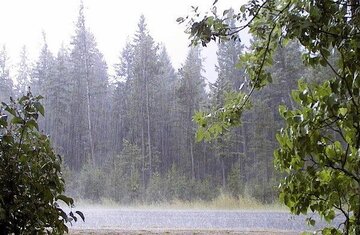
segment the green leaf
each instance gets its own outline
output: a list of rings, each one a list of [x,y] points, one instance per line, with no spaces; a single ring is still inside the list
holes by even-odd
[[[37,111],[43,116],[44,116],[45,110],[44,111],[44,106],[39,102],[35,102],[34,105]]]
[[[75,213],[77,213],[81,218],[85,223],[85,218],[84,214],[80,211],[76,211]]]
[[[315,222],[316,223],[314,219],[310,218],[305,219],[307,220],[308,225],[313,226],[315,226]]]
[[[340,108],[339,110],[339,114],[342,114],[340,115],[345,116],[346,115],[348,110],[346,109],[348,108]]]
[[[176,20],[176,22],[181,23],[182,23],[186,20],[182,17],[178,17]]]
[[[26,126],[30,128],[35,128],[36,130],[40,130],[39,129],[37,122],[33,119],[30,120],[26,122]]]
[[[246,9],[246,5],[242,5],[240,8],[240,12],[243,13],[245,13]]]
[[[14,109],[7,105],[3,103],[5,108],[5,112],[6,111],[12,115],[15,116],[17,116],[16,113],[15,109]]]
[[[8,124],[7,123],[7,115],[3,114],[0,113],[0,128],[6,128]]]
[[[331,222],[335,217],[335,211],[334,210],[330,210],[327,214],[327,215],[324,216],[324,217],[327,222]]]
[[[74,212],[70,212],[69,214],[71,218],[73,218],[74,221],[77,222],[77,217],[72,213]]]
[[[73,199],[64,195],[61,194],[57,196],[56,199],[56,200],[60,200],[64,202],[65,203],[70,206],[71,204],[72,206],[74,202]]]
[[[24,124],[24,120],[21,118],[16,116],[12,118],[11,123],[16,124]]]
[[[198,142],[202,142],[200,141],[204,140],[205,136],[205,133],[204,128],[198,128],[196,132],[196,141]]]
[[[282,117],[285,117],[285,113],[287,110],[286,106],[282,105],[279,105],[279,112]]]

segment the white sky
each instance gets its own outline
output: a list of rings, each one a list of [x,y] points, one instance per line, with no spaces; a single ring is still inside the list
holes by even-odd
[[[114,64],[118,62],[119,55],[127,40],[131,38],[137,29],[137,24],[141,14],[144,14],[151,35],[156,42],[165,44],[175,69],[179,68],[186,58],[189,42],[188,35],[184,34],[185,25],[180,25],[175,21],[179,17],[191,14],[191,6],[198,6],[202,13],[211,8],[213,0],[132,0],[128,1],[114,0],[83,0],[87,25],[95,36],[99,49],[104,55],[109,67],[109,72],[112,73]],[[0,44],[6,45],[12,64],[17,64],[21,46],[26,45],[31,59],[36,60],[42,45],[42,31],[45,31],[50,50],[55,54],[62,43],[68,46],[74,31],[78,13],[80,0],[0,0]],[[203,51],[207,79],[213,82],[216,78],[214,71],[214,66],[216,62],[216,46],[213,45]],[[220,11],[231,6],[237,10],[243,4],[244,0],[233,1],[229,0],[219,0],[218,5]]]

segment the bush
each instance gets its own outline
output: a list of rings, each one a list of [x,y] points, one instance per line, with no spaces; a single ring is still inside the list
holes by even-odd
[[[245,195],[255,199],[262,203],[269,204],[276,202],[278,198],[278,194],[276,190],[276,183],[275,179],[273,179],[267,182],[249,181],[246,185]]]
[[[231,170],[227,178],[228,181],[227,190],[234,198],[239,198],[239,196],[244,194],[244,184],[240,178],[240,171],[239,164],[235,164],[231,169]]]
[[[166,201],[166,196],[164,192],[165,190],[164,180],[162,180],[162,178],[159,173],[155,172],[150,179],[150,181],[146,191],[146,198],[148,203],[158,203]]]
[[[209,179],[204,179],[202,180],[192,181],[194,186],[193,187],[193,192],[192,197],[198,200],[210,201],[217,197],[218,197],[219,193],[220,193],[219,188],[212,184],[211,184]]]
[[[88,163],[84,165],[80,173],[80,178],[79,176],[80,181],[79,184],[81,193],[81,197],[85,199],[89,199],[95,202],[99,202],[102,197],[104,196],[105,192],[106,181],[105,176],[103,171],[97,167],[93,166],[93,164],[89,162]]]
[[[37,121],[39,114],[44,114],[44,110],[39,101],[42,97],[33,97],[30,92],[16,101],[12,100],[9,105],[3,103],[0,107],[0,223],[0,230],[2,234],[36,234],[48,231],[58,234],[62,234],[68,230],[66,223],[77,218],[71,211],[68,216],[60,207],[58,203],[60,200],[69,206],[73,206],[73,199],[63,195],[65,183],[61,171],[61,160],[55,153],[47,136],[41,134],[38,130],[38,126]],[[76,213],[84,220],[83,214],[78,211]]]

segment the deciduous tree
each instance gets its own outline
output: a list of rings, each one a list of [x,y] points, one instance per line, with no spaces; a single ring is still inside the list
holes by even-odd
[[[309,66],[328,66],[333,74],[320,84],[311,86],[304,82],[299,82],[299,89],[291,94],[298,107],[286,108],[282,105],[280,112],[286,123],[285,127],[277,136],[280,147],[275,153],[275,165],[287,175],[280,185],[280,197],[294,214],[306,213],[310,210],[318,213],[328,221],[332,221],[337,213],[343,214],[344,221],[339,228],[325,228],[323,234],[360,234],[360,159],[359,155],[360,141],[359,97],[360,45],[360,30],[358,26],[360,21],[360,1],[349,0],[333,1],[252,0],[241,8],[234,16],[238,21],[238,25],[234,28],[229,27],[221,16],[217,16],[214,8],[211,15],[189,20],[189,31],[195,44],[199,42],[205,45],[212,40],[222,40],[226,38],[239,39],[234,34],[246,28],[257,38],[256,43],[251,50],[241,58],[250,79],[251,90],[231,106],[227,105],[213,113],[198,119],[201,136],[217,135],[237,123],[250,97],[255,91],[267,85],[271,80],[271,74],[267,69],[273,62],[273,54],[278,46],[292,40],[296,40],[301,44],[303,61]],[[329,59],[334,50],[339,56],[335,64]],[[315,224],[314,220],[310,218],[308,223]],[[186,19],[180,18],[180,22]]]

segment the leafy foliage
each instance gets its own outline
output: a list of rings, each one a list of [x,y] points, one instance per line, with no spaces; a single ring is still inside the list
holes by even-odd
[[[247,28],[256,40],[249,52],[242,56],[241,61],[250,79],[250,92],[232,106],[225,106],[209,114],[196,115],[196,119],[200,126],[200,139],[211,136],[213,128],[218,129],[215,135],[240,122],[229,123],[228,120],[239,120],[253,91],[263,87],[273,80],[267,68],[273,64],[273,55],[278,45],[285,44],[290,40],[296,40],[301,44],[303,61],[309,66],[328,66],[333,73],[322,84],[311,86],[303,82],[299,82],[299,90],[292,95],[299,107],[290,110],[281,106],[280,111],[286,122],[286,126],[277,137],[281,148],[275,152],[276,157],[275,162],[278,169],[285,172],[287,176],[280,185],[281,199],[296,214],[305,213],[309,210],[320,213],[327,221],[332,221],[338,212],[345,218],[342,226],[335,228],[325,228],[322,234],[336,234],[341,232],[345,234],[360,234],[360,178],[359,171],[360,125],[359,112],[360,30],[358,26],[360,21],[360,2],[351,0],[327,1],[285,0],[251,0],[232,16],[238,21],[237,26],[231,27],[226,24],[226,17],[217,15],[215,4],[211,14],[201,18],[195,7],[195,17],[188,19],[178,19],[179,23],[188,20],[189,30],[194,44],[200,43],[205,45],[212,40],[239,40],[237,33]],[[335,63],[328,59],[335,52],[339,55]],[[314,219],[309,219],[310,225],[315,223]]]
[[[62,202],[69,206],[75,205],[73,199],[62,194],[64,191],[64,182],[62,175],[60,166],[61,160],[54,151],[47,136],[41,134],[38,130],[37,120],[40,114],[44,116],[44,109],[39,101],[42,97],[34,97],[30,92],[16,101],[12,100],[10,104],[2,103],[0,110],[0,211],[0,232],[5,233],[25,234],[43,233],[44,231],[62,234],[68,231],[66,223],[73,220],[77,221],[77,217],[72,211],[68,216],[58,203]],[[84,216],[80,211],[75,212],[84,220]]]
[[[360,162],[357,143],[357,129],[354,125],[358,115],[350,103],[346,101],[347,97],[339,92],[339,80],[334,79],[311,88],[303,82],[299,81],[299,90],[293,92],[293,97],[300,107],[294,110],[289,110],[283,106],[279,106],[281,114],[286,121],[287,125],[277,136],[281,148],[275,152],[277,167],[286,172],[287,176],[281,186],[281,198],[294,214],[306,213],[309,207],[311,211],[316,211],[328,221],[333,220],[337,212],[341,212],[346,219],[344,223],[344,231],[354,232],[357,213],[360,203],[360,195],[358,189]],[[356,212],[353,214],[349,211]]]
[[[105,187],[105,175],[99,168],[92,165],[90,161],[88,163],[84,165],[80,173],[79,179],[81,183],[80,187],[79,187],[82,194],[83,195],[88,199],[93,200],[91,201],[96,201],[100,200],[103,196]]]

